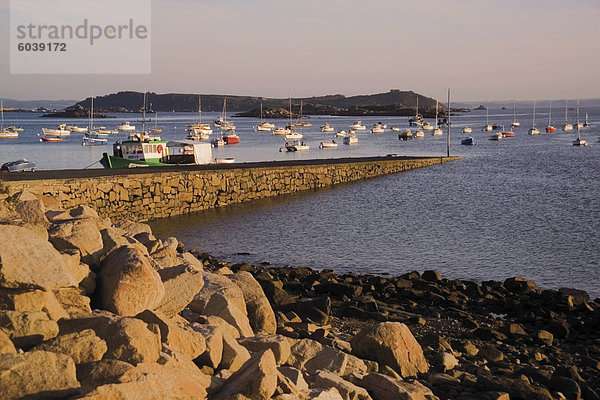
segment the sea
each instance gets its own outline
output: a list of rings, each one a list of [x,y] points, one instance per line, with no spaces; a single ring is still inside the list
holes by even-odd
[[[277,266],[288,265],[355,273],[394,276],[411,271],[437,270],[445,278],[470,280],[478,282],[521,276],[533,281],[541,288],[556,289],[567,287],[587,290],[592,298],[600,298],[600,108],[580,108],[580,121],[588,114],[589,125],[579,132],[589,146],[578,147],[571,145],[578,132],[563,133],[564,109],[552,108],[552,121],[557,133],[545,133],[549,109],[537,103],[535,121],[542,134],[535,136],[526,133],[533,123],[533,107],[517,107],[516,115],[522,126],[514,129],[515,136],[498,141],[489,140],[490,132],[481,131],[487,120],[508,130],[513,119],[513,108],[472,111],[451,116],[450,155],[464,158],[450,163],[318,190],[314,190],[153,221],[151,225],[157,237],[177,237],[188,249],[195,248],[228,261]],[[408,128],[408,117],[361,117],[367,131],[359,132],[359,145],[347,147],[331,133],[321,133],[318,127],[328,121],[336,130],[347,129],[358,117],[313,116],[306,119],[313,126],[302,128],[309,151],[302,153],[281,152],[285,139],[254,130],[257,118],[232,118],[242,143],[213,150],[213,157],[234,157],[237,162],[392,155],[439,156],[447,153],[447,131],[439,138],[426,131],[426,138],[400,141],[390,127]],[[24,127],[18,139],[0,139],[0,162],[24,158],[35,161],[39,169],[67,169],[98,168],[102,153],[111,151],[112,145],[88,147],[81,146],[81,134],[72,134],[61,143],[39,143],[41,127],[52,127],[61,122],[86,126],[87,121],[42,118],[36,113],[5,113],[5,124]],[[164,126],[163,139],[184,139],[186,124],[197,120],[197,113],[162,113],[150,115],[150,126]],[[97,120],[97,124],[113,128],[125,121],[140,126],[140,118],[134,114],[111,114],[113,118]],[[376,122],[388,124],[385,134],[371,134],[368,129]],[[340,142],[338,149],[319,149],[319,142],[333,140]],[[474,146],[461,146],[461,139],[470,135],[477,141]],[[220,113],[202,113],[205,121],[213,121]],[[125,133],[111,136],[109,142],[126,139]],[[569,120],[574,124],[576,109],[569,108]],[[460,133],[465,125],[473,128],[473,134]],[[276,125],[284,125],[286,121],[275,120]]]

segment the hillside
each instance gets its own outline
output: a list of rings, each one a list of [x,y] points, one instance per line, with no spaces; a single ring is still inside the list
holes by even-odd
[[[391,92],[369,95],[352,96],[348,97],[339,94],[326,96],[292,99],[292,106],[294,113],[299,112],[300,101],[303,103],[304,114],[357,115],[413,115],[418,97],[420,112],[432,111],[435,107],[436,100],[410,91],[391,90]],[[224,99],[227,99],[227,111],[232,112],[238,112],[251,110],[257,111],[262,103],[264,108],[289,108],[289,98],[282,99],[245,96],[239,96],[202,94],[202,111],[222,111]],[[191,112],[198,110],[198,94],[183,94],[171,93],[165,94],[147,93],[147,110],[162,112],[168,111]],[[140,112],[143,102],[143,93],[130,91],[125,91],[94,98],[94,108],[100,112]],[[92,98],[88,98],[68,108],[90,108]]]

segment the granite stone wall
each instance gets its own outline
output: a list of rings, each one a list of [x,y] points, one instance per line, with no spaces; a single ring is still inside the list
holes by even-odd
[[[125,219],[143,221],[184,214],[205,209],[225,206],[231,204],[339,184],[438,164],[457,159],[437,157],[408,159],[389,157],[376,161],[290,166],[277,166],[191,171],[176,171],[165,168],[164,172],[156,173],[107,176],[72,179],[57,179],[7,182],[9,194],[25,189],[67,209],[82,205],[92,206],[101,217],[108,218],[115,222]]]

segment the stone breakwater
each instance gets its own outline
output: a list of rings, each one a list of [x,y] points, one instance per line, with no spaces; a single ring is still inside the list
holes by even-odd
[[[298,267],[270,268],[245,264],[231,265],[193,249],[188,252],[175,238],[156,239],[147,224],[124,221],[114,224],[84,205],[68,210],[59,209],[28,192],[19,192],[0,204],[0,398],[5,399],[259,399],[287,400],[504,399],[597,399],[600,382],[600,303],[589,299],[586,292],[571,289],[543,290],[521,278],[479,283],[443,279],[436,271],[409,272],[399,277],[344,275]]]
[[[114,223],[124,219],[143,221],[161,218],[248,201],[334,185],[433,165],[458,159],[457,157],[445,158],[436,157],[426,158],[378,157],[364,161],[348,159],[329,162],[304,163],[297,165],[287,163],[260,163],[253,166],[222,169],[206,169],[179,170],[163,168],[146,173],[124,171],[118,175],[96,176],[72,178],[12,181],[5,181],[10,195],[24,189],[44,198],[53,199],[58,207],[69,208],[85,205],[94,208],[102,218],[110,218]]]

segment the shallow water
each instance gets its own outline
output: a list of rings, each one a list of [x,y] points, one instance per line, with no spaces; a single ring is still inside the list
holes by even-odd
[[[175,236],[190,248],[196,248],[233,262],[269,262],[273,264],[331,268],[338,272],[374,273],[396,275],[412,270],[437,269],[444,277],[481,281],[490,279],[499,280],[518,275],[534,281],[542,288],[574,287],[588,290],[593,297],[600,297],[599,267],[600,243],[600,173],[597,168],[600,157],[599,126],[596,115],[590,117],[593,126],[582,130],[582,135],[590,144],[581,149],[570,144],[577,134],[561,132],[531,136],[527,134],[532,115],[525,110],[519,116],[522,126],[513,138],[506,138],[499,142],[488,140],[488,134],[480,131],[486,114],[471,113],[455,118],[453,131],[467,124],[474,127],[475,146],[459,146],[461,133],[453,135],[451,154],[465,156],[460,161],[325,189],[217,209],[152,222],[153,229],[159,236]],[[381,153],[426,154],[445,152],[445,137],[437,138],[427,135],[425,139],[400,142],[394,132],[379,136]],[[499,112],[490,114],[490,122],[510,124],[513,112]]]

